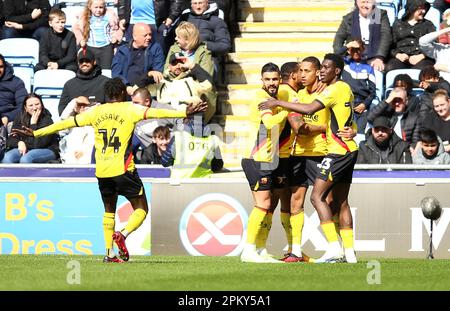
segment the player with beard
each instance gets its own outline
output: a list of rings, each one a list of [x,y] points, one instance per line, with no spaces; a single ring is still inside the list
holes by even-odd
[[[258,110],[259,103],[268,99],[277,99],[280,82],[280,70],[278,66],[272,63],[268,63],[263,66],[261,72],[261,78],[263,85],[262,89],[257,91],[250,107],[250,112],[249,119],[251,123],[249,131],[249,148],[243,158],[241,164],[251,189],[254,203],[254,207],[249,217],[247,227],[247,238],[245,247],[241,255],[241,262],[265,263],[270,262],[282,262],[267,256],[261,256],[256,249],[256,243],[259,238],[271,229],[267,226],[267,219],[271,206],[272,191],[279,179],[274,177],[274,172],[279,165],[278,140],[288,117],[288,111],[284,109],[272,109]]]
[[[339,136],[340,129],[353,126],[353,95],[348,84],[339,80],[344,64],[342,58],[335,54],[327,54],[324,58],[320,72],[321,81],[329,86],[310,103],[294,103],[284,102],[273,99],[260,104],[260,109],[269,109],[278,106],[303,114],[311,115],[318,111],[325,109],[329,111],[330,116],[326,131],[327,149],[327,154],[319,165],[320,170],[314,182],[314,186],[311,196],[311,202],[318,213],[322,228],[328,242],[327,252],[315,262],[341,262],[345,259],[349,262],[356,262],[353,246],[353,226],[350,208],[348,202],[348,195],[351,183],[354,166],[356,161],[358,148],[356,143],[353,139],[343,138]],[[340,231],[344,246],[345,258],[341,248],[332,218],[332,211],[327,201],[327,196],[333,188],[333,204],[339,211],[339,217]]]

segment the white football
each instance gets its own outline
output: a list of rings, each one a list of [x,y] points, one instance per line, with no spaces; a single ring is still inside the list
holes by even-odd
[[[434,197],[427,197],[423,198],[420,204],[423,214],[425,218],[433,220],[437,220],[441,216],[442,210],[441,206],[438,200]]]

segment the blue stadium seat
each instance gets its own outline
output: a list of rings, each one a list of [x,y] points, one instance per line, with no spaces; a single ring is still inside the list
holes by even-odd
[[[376,99],[371,103],[375,105],[382,101],[384,98],[384,76],[383,72],[376,70],[374,70],[375,75],[376,93]]]
[[[73,71],[62,69],[58,69],[56,70],[41,70],[36,72],[34,78],[34,92],[42,97],[43,102],[45,107],[51,112],[53,121],[57,121],[60,119],[58,110],[59,100],[61,96],[64,85],[67,81],[75,77],[75,73]]]
[[[28,65],[16,64],[17,65],[13,65],[14,75],[21,79],[24,83],[27,91],[29,94],[32,90],[33,81],[34,75],[34,69]]]
[[[389,4],[382,3],[378,4],[377,5],[378,8],[386,11],[387,13],[390,24],[392,26],[396,18],[397,14],[397,12],[395,7],[393,4]]]
[[[393,87],[393,83],[396,76],[400,74],[406,74],[410,76],[413,80],[418,81],[419,79],[420,70],[418,69],[395,69],[397,70],[392,70],[386,73],[385,90],[385,98],[389,95],[390,91],[392,91]],[[413,89],[414,93],[420,93],[422,89],[418,88]]]

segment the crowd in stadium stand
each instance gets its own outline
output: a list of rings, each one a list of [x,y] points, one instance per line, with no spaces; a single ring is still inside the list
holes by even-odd
[[[208,109],[203,117],[205,123],[210,122],[216,111],[217,87],[224,82],[224,57],[231,49],[230,27],[235,21],[230,11],[235,2],[228,0],[165,0],[153,1],[117,0],[113,1],[89,0],[75,12],[66,10],[71,2],[41,0],[21,1],[5,0],[0,2],[1,39],[16,38],[32,38],[39,41],[39,59],[34,66],[34,71],[66,69],[75,72],[75,76],[66,82],[60,96],[57,119],[62,118],[63,111],[68,107],[75,113],[80,113],[80,105],[86,107],[105,102],[103,86],[111,78],[120,77],[127,87],[128,99],[149,106],[182,109],[189,103],[208,102]],[[354,113],[362,148],[374,141],[375,130],[371,129],[381,116],[389,119],[389,132],[408,145],[409,159],[424,155],[423,141],[432,138],[420,136],[426,130],[432,130],[437,135],[439,144],[446,153],[450,153],[450,102],[448,98],[450,75],[450,4],[448,0],[437,0],[432,4],[425,0],[395,1],[395,16],[391,16],[382,4],[378,5],[375,0],[355,0],[355,9],[343,17],[334,39],[333,50],[344,58],[346,66],[341,78],[351,86],[354,96]],[[22,155],[41,146],[31,141],[23,144],[6,137],[9,130],[19,124],[27,114],[25,96],[30,92],[20,78],[14,75],[14,64],[0,55],[0,114],[4,133],[2,154],[17,149]],[[157,126],[168,125],[172,130],[180,120],[172,120],[164,124],[146,120],[136,128],[132,146],[137,159],[150,159],[141,163],[157,163],[154,157],[144,156],[151,146],[153,154],[162,152],[153,144],[162,134],[153,134]],[[90,163],[87,156],[81,162],[75,157],[63,157],[53,145],[55,159],[37,158],[31,162]],[[386,149],[382,152],[384,159],[376,163],[391,163]],[[438,20],[427,20],[429,11],[438,12]],[[41,118],[50,114],[43,99]],[[66,148],[71,140],[61,137],[60,148]],[[80,96],[85,96],[90,103],[80,104]],[[389,71],[399,74],[388,80]],[[4,163],[12,161],[9,156],[3,159]],[[390,144],[381,144],[382,148],[389,148]]]

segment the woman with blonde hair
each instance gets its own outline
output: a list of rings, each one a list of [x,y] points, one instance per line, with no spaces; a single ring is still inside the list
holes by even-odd
[[[177,54],[177,56],[182,56],[186,58],[186,63],[192,64],[190,69],[178,78],[190,76],[190,71],[194,70],[196,64],[200,66],[209,76],[208,80],[212,81],[213,79],[214,67],[211,53],[207,48],[205,43],[200,41],[200,36],[198,28],[193,23],[182,21],[175,30],[176,38],[175,37],[176,43],[171,46],[167,56],[164,68],[164,77],[170,77],[170,79],[178,79],[171,76],[169,69],[170,59],[173,54]],[[209,122],[216,110],[217,93],[213,87],[212,89],[205,94],[207,99],[208,105],[207,111],[205,113],[204,119],[205,123]]]
[[[175,53],[179,53],[191,60],[193,63],[198,64],[207,72],[212,76],[214,69],[211,53],[207,48],[205,43],[200,41],[200,36],[198,28],[193,24],[189,22],[181,22],[175,31],[176,37],[176,43],[172,45],[167,56],[166,61],[164,68],[165,72],[167,70],[169,63],[170,56]]]
[[[112,8],[107,8],[105,0],[88,0],[80,16],[77,16],[77,20],[74,24],[72,29],[75,35],[77,43],[80,47],[89,46],[93,52],[95,56],[97,64],[103,69],[111,69],[111,65],[114,52],[114,44],[120,43],[124,34],[122,25],[119,25],[119,20],[117,15]]]

